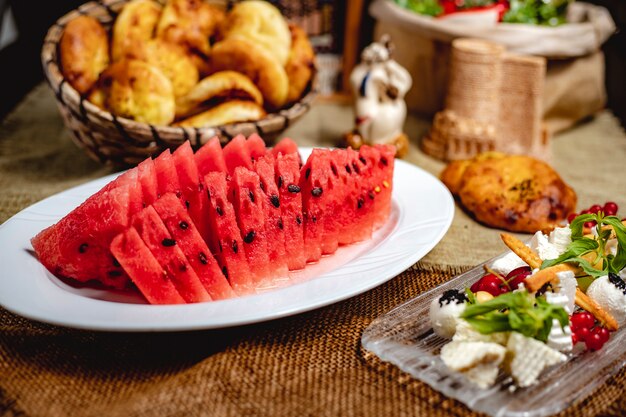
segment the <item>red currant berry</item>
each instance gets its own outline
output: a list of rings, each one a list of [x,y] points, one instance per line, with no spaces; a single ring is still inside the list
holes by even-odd
[[[586,210],[583,210],[579,213],[582,215],[586,214],[590,214],[591,213],[589,209],[584,209]]]
[[[589,212],[595,214],[596,214],[602,211],[603,209],[600,205],[596,204],[594,204],[589,208]]]
[[[576,333],[572,333],[571,337],[572,339],[572,345],[576,345],[578,343],[578,339]]]
[[[606,328],[598,326],[599,327],[595,327],[592,331],[592,334],[598,334],[603,344],[607,342],[610,338],[610,333]]]
[[[473,284],[471,285],[470,290],[474,293],[480,291],[480,287],[481,281],[479,280]]]
[[[591,332],[589,328],[580,328],[575,331],[578,341],[583,342],[585,342],[587,338],[591,335]]]
[[[584,223],[584,226],[587,228],[592,228],[596,226],[596,221],[588,221]]]
[[[591,333],[585,340],[585,343],[588,350],[592,351],[596,351],[601,349],[604,344],[602,338],[599,334],[595,333]]]
[[[618,205],[614,202],[606,202],[603,208],[605,215],[609,216],[610,215],[616,215],[618,212]]]
[[[503,293],[502,289],[500,288],[499,284],[492,281],[486,281],[481,283],[479,287],[479,291],[483,291],[487,292],[493,296],[495,297]]]
[[[521,283],[523,283],[527,277],[531,275],[532,272],[530,267],[526,266],[522,266],[517,268],[513,270],[507,275],[505,279],[507,282],[510,289],[513,290],[517,289]]]
[[[574,220],[578,215],[577,213],[572,213],[568,215],[567,218],[568,223],[572,223]]]
[[[595,322],[594,316],[587,312],[578,312],[580,313],[575,313],[570,317],[570,321],[572,330],[576,332],[580,329],[586,329],[590,330],[594,326]]]

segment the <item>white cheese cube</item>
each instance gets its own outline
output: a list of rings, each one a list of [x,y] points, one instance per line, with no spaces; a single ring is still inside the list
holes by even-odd
[[[536,383],[541,372],[546,368],[566,360],[566,356],[538,340],[532,338],[526,337],[520,333],[512,332],[509,338],[507,346],[507,358],[505,364],[507,370],[513,377],[519,387],[526,387]]]

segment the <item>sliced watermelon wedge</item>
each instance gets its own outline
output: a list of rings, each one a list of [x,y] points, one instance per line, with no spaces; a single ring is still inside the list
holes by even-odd
[[[242,166],[248,169],[253,169],[253,166],[247,146],[247,142],[244,136],[240,134],[236,136],[223,148],[223,154],[228,173],[232,176],[236,168]]]
[[[250,158],[253,163],[265,155],[267,151],[264,140],[257,134],[253,134],[249,136],[246,142],[246,147]]]
[[[218,171],[221,172],[227,172],[227,169],[219,138],[216,136],[212,138],[196,152],[194,157],[201,179],[210,172]]]
[[[211,299],[201,282],[178,245],[177,241],[171,235],[153,207],[149,206],[134,216],[132,224],[150,251],[159,262],[161,266],[180,294],[187,303],[207,301]]]
[[[256,284],[255,280],[250,274],[250,269],[247,261],[243,244],[234,209],[228,198],[228,186],[225,172],[212,172],[206,175],[204,180],[208,198],[208,213],[210,228],[209,246],[224,274],[234,291],[239,295],[254,293]]]
[[[132,280],[150,304],[181,304],[185,302],[166,273],[133,227],[116,236],[111,243],[110,250],[124,269],[131,276]]]
[[[157,178],[155,172],[154,163],[151,158],[148,158],[139,164],[137,168],[139,181],[141,185],[143,200],[143,207],[147,206],[153,203],[158,198],[158,189]]]
[[[173,192],[180,196],[180,185],[175,165],[172,160],[172,156],[170,150],[166,148],[154,161],[154,165],[157,182],[158,194],[159,197],[169,192]]]
[[[286,137],[282,139],[272,148],[268,151],[276,158],[280,153],[285,155],[290,154],[298,154],[298,147],[296,143],[291,139]]]
[[[175,194],[169,193],[161,197],[153,206],[161,219],[182,251],[205,288],[213,300],[232,298],[235,294],[205,242],[202,238],[187,211]]]

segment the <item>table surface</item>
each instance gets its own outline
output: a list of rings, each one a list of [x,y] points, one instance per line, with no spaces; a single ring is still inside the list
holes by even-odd
[[[423,260],[388,283],[352,299],[312,312],[271,322],[225,330],[167,334],[122,334],[79,331],[32,322],[0,309],[0,415],[52,416],[139,415],[259,415],[263,416],[338,415],[466,415],[472,413],[462,405],[443,396],[361,350],[359,340],[362,331],[377,316],[475,264],[502,251],[499,232],[477,224],[457,207],[453,224],[444,239]],[[57,192],[112,172],[90,159],[72,143],[58,113],[51,93],[44,84],[35,88],[0,125],[0,224],[26,206]],[[626,135],[612,114],[607,111],[553,139],[552,165],[579,194],[579,208],[611,200],[626,208]],[[302,146],[331,145],[352,127],[353,114],[349,104],[319,103],[299,122],[284,133]],[[565,411],[569,415],[622,414],[625,404],[626,371],[620,372],[590,397]],[[421,153],[416,145],[428,128],[429,122],[410,116],[405,129],[412,141],[407,160],[438,176],[444,164]]]

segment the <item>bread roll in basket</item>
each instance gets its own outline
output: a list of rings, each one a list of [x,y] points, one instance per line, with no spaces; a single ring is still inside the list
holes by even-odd
[[[110,32],[115,19],[128,0],[101,0],[103,1],[86,3],[60,18],[49,30],[45,38],[41,55],[45,76],[56,97],[57,104],[66,126],[71,132],[73,141],[87,152],[90,157],[103,163],[126,165],[136,164],[147,157],[159,153],[167,148],[175,148],[188,139],[196,149],[216,135],[225,143],[238,134],[249,135],[256,132],[271,144],[280,133],[300,118],[308,111],[316,93],[316,75],[315,70],[309,85],[299,100],[284,108],[268,114],[258,121],[235,123],[211,127],[166,126],[143,123],[117,116],[96,106],[73,88],[61,71],[60,42],[66,25],[72,20],[82,15],[90,16],[99,21],[106,30]]]

